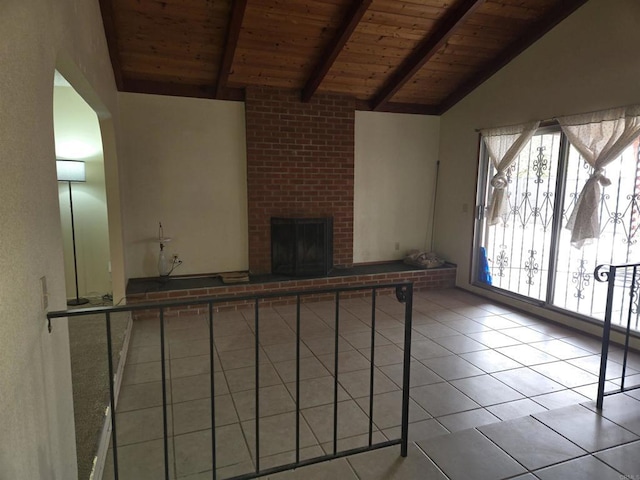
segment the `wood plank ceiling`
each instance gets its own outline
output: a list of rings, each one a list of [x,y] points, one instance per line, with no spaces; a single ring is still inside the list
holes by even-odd
[[[355,96],[359,109],[436,114],[443,113],[588,0],[100,0],[104,25],[117,84],[120,91],[237,100],[243,99],[245,88],[251,86],[271,86],[300,90],[301,101],[308,101],[318,92],[331,92]]]

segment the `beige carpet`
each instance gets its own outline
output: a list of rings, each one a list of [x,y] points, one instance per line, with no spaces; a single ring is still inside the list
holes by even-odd
[[[78,465],[78,479],[83,480],[89,479],[105,417],[105,410],[109,403],[109,395],[106,327],[104,315],[92,315],[84,317],[69,318],[69,329],[76,438]],[[129,316],[128,314],[119,313],[112,315],[112,323],[113,368],[116,373]]]

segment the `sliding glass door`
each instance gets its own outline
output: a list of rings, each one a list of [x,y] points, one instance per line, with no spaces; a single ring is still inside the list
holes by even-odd
[[[508,187],[508,211],[497,225],[489,225],[482,214],[480,229],[483,233],[482,245],[485,249],[491,278],[492,286],[534,299],[545,300],[547,293],[549,266],[555,209],[556,191],[561,143],[561,136],[558,130],[534,135],[511,166],[506,171]],[[492,167],[485,174],[489,180],[495,174]]]
[[[593,171],[572,146],[568,151],[562,222],[558,244],[558,259],[555,273],[556,281],[553,297],[553,304],[568,310],[599,319],[603,319],[606,294],[606,284],[594,281],[593,272],[596,266],[602,264],[619,264],[631,262],[640,262],[640,250],[638,230],[640,226],[640,212],[639,208],[640,182],[638,138],[617,159],[606,168],[606,175],[612,182],[610,186],[602,189],[599,208],[600,224],[600,237],[578,250],[570,244],[570,231],[566,229],[567,220],[572,211],[581,189]]]
[[[593,275],[594,268],[601,263],[615,263],[640,262],[640,247],[638,243],[640,224],[640,177],[639,140],[634,141],[605,171],[612,184],[602,190],[599,208],[601,232],[597,240],[578,249],[570,244],[570,231],[565,228],[581,190],[593,171],[558,128],[538,129],[507,172],[508,210],[497,224],[491,226],[485,217],[490,189],[490,180],[495,173],[483,148],[481,156],[475,247],[476,255],[474,270],[476,283],[597,319],[602,319],[607,285],[595,281]]]

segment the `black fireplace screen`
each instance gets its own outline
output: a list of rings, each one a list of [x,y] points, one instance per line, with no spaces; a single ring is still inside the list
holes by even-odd
[[[327,275],[333,266],[333,238],[332,218],[285,218],[271,217],[271,249],[272,273],[297,276]]]

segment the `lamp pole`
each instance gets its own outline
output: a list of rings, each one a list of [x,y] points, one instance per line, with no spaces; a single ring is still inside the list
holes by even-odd
[[[73,252],[74,270],[75,286],[76,298],[67,301],[67,305],[72,306],[76,306],[85,304],[90,302],[88,299],[79,297],[78,279],[77,262],[76,241],[75,236],[74,215],[72,194],[72,190],[71,181],[68,181],[70,206],[71,224],[72,236]]]
[[[83,305],[89,303],[88,299],[79,297],[77,257],[74,216],[72,189],[71,182],[86,182],[85,164],[83,161],[65,160],[57,159],[56,162],[57,175],[58,181],[64,181],[68,183],[71,220],[71,224],[73,251],[74,272],[75,284],[75,299],[71,299],[67,301],[67,305],[74,306]]]

